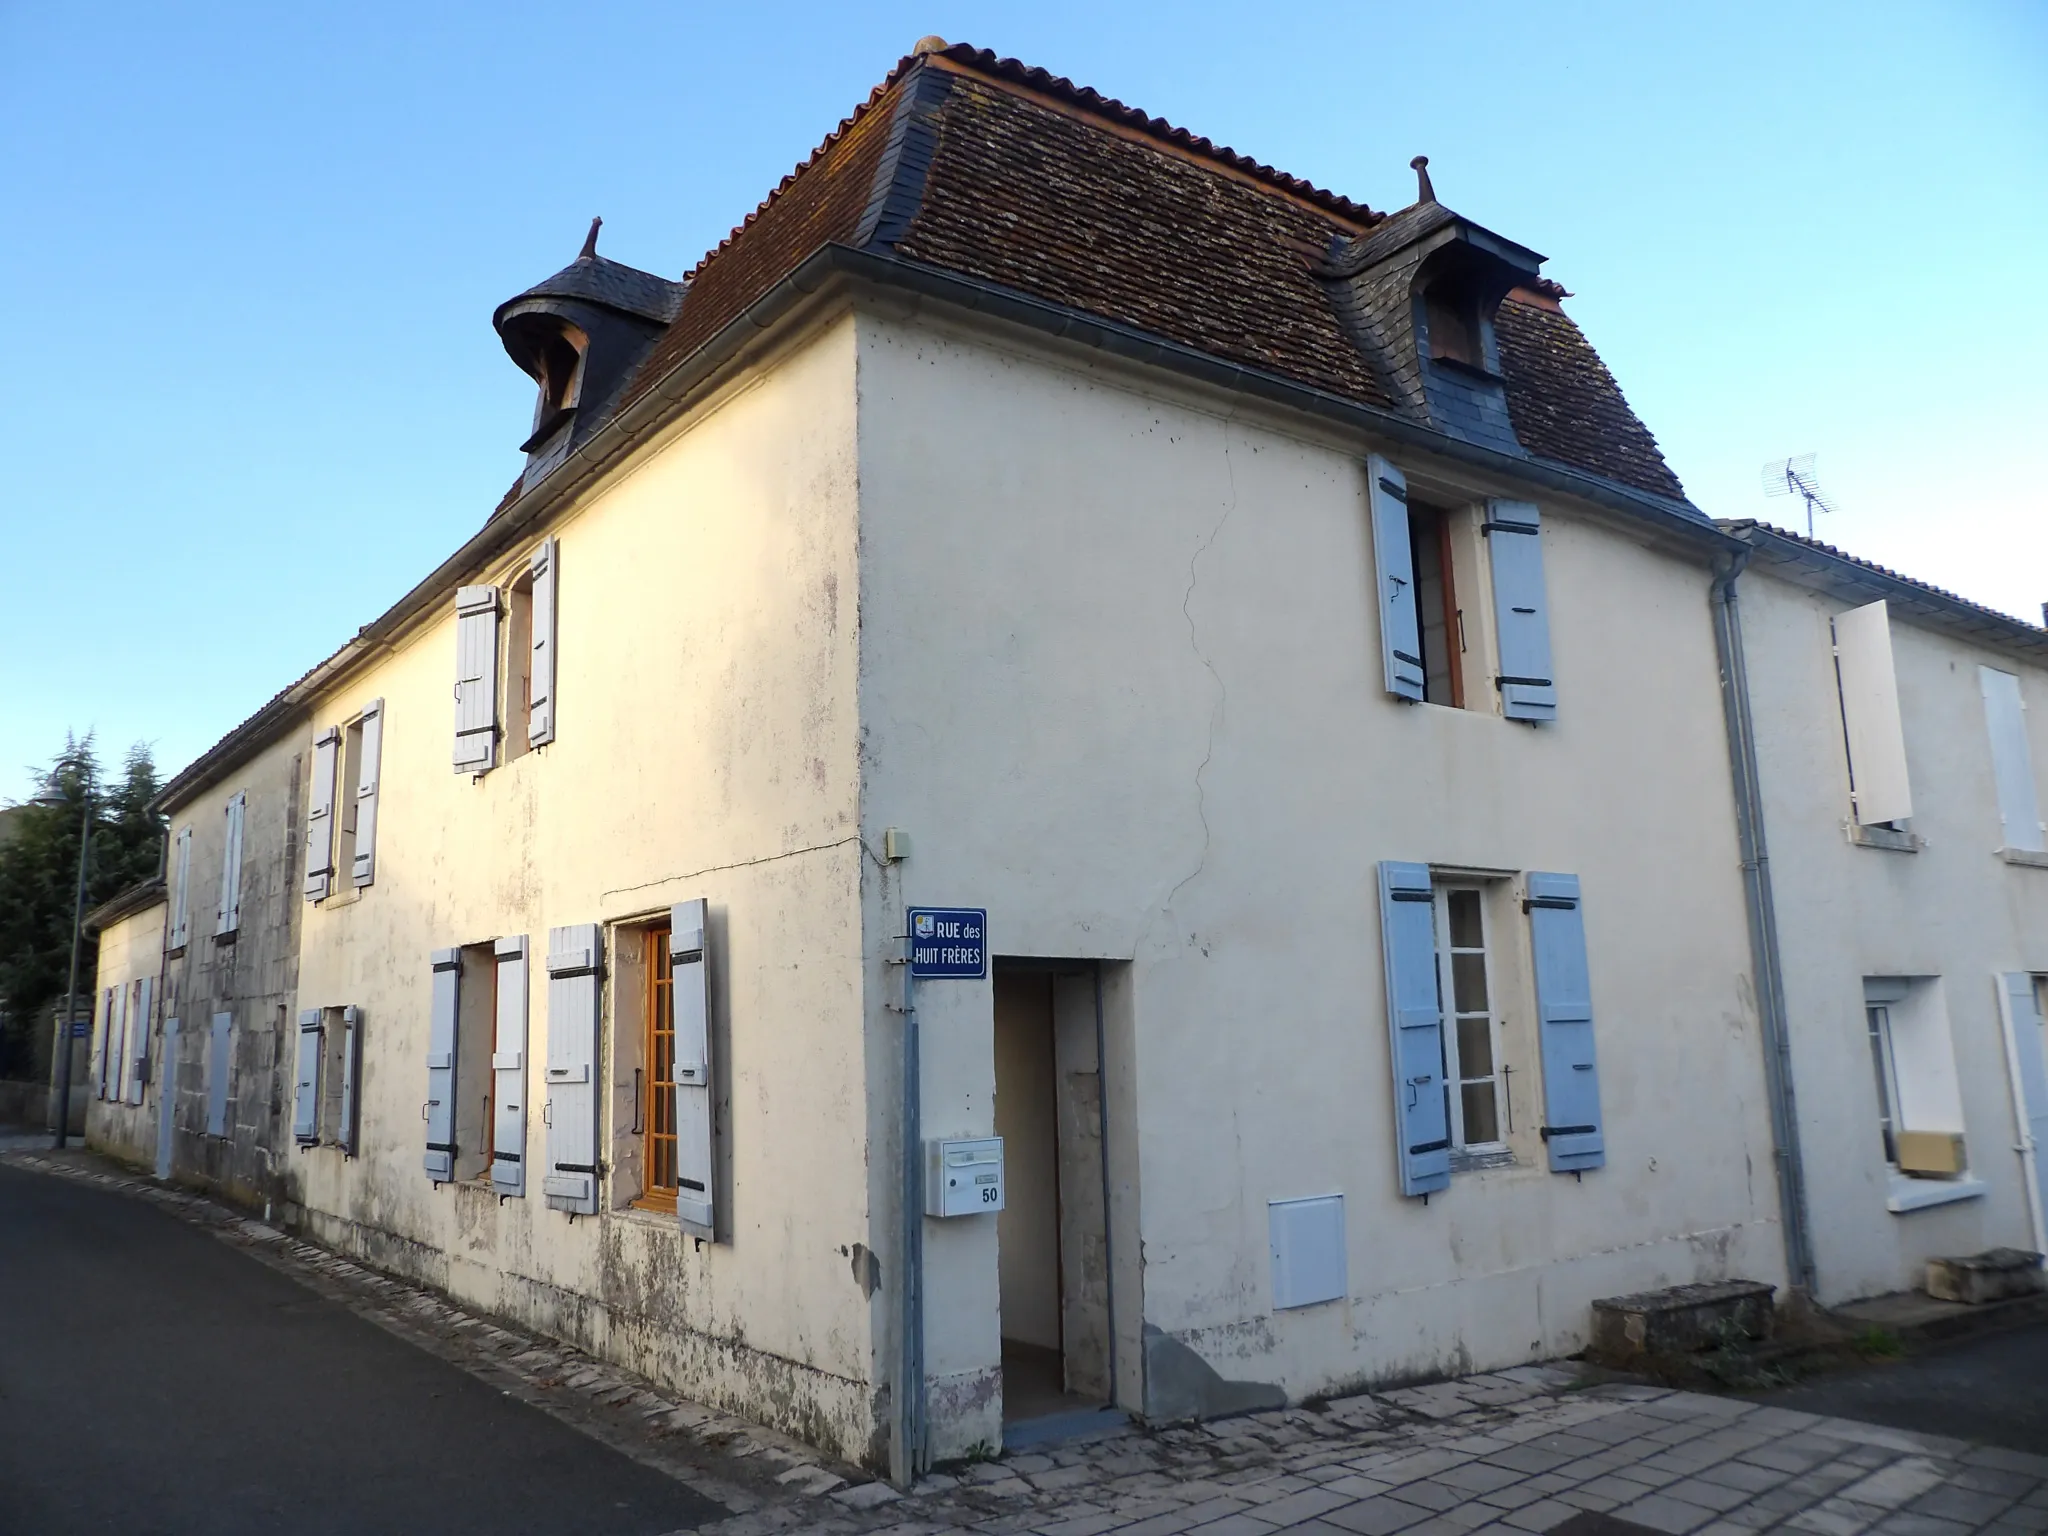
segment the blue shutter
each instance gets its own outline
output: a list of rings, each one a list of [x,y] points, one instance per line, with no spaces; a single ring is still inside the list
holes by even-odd
[[[491,1184],[500,1195],[523,1197],[527,1115],[525,1097],[528,1012],[528,966],[526,937],[522,936],[499,938],[495,944],[497,1009],[493,1059],[493,1110]]]
[[[362,1043],[362,1010],[350,1005],[342,1010],[342,1034],[340,1100],[336,1142],[346,1156],[354,1156],[357,1150],[360,1067]]]
[[[542,1187],[548,1207],[576,1214],[596,1214],[598,1206],[596,1067],[602,937],[596,924],[578,924],[550,929],[548,967],[547,1097],[543,1122],[548,1126],[548,1163]]]
[[[127,1102],[140,1106],[144,1100],[144,1086],[148,1079],[152,1044],[153,986],[154,978],[145,976],[134,983],[134,1005],[129,1027],[128,1046],[131,1064]]]
[[[706,1239],[714,1237],[714,1117],[710,1041],[706,901],[699,899],[677,904],[671,910],[671,996],[673,1035],[678,1220],[685,1231]]]
[[[1528,878],[1528,902],[1534,959],[1539,1029],[1545,1089],[1545,1139],[1552,1171],[1576,1171],[1603,1166],[1605,1157],[1587,953],[1579,881],[1575,875],[1532,872]]]
[[[431,961],[432,979],[427,1060],[428,1094],[424,1116],[427,1126],[424,1166],[431,1179],[438,1183],[452,1180],[455,1153],[456,1057],[461,962],[459,949],[434,950]]]
[[[1504,500],[1490,501],[1487,524],[1500,670],[1497,681],[1502,693],[1503,713],[1510,719],[1549,721],[1556,717],[1556,691],[1553,679],[1539,512],[1533,503]]]
[[[1378,606],[1386,691],[1399,698],[1420,702],[1424,696],[1425,675],[1414,585],[1414,573],[1404,475],[1379,455],[1371,455],[1367,462]]]
[[[380,697],[367,708],[360,721],[358,782],[353,789],[355,797],[355,827],[353,860],[350,876],[355,887],[373,884],[381,759],[382,713],[383,701]]]
[[[207,1066],[208,1112],[207,1135],[224,1138],[228,1133],[229,1085],[233,1018],[231,1012],[219,1012],[212,1017]]]
[[[555,538],[546,538],[531,556],[531,653],[529,675],[529,746],[538,747],[552,742],[555,735],[557,592],[558,547]]]
[[[318,1008],[303,1010],[299,1016],[297,1042],[293,1134],[299,1145],[315,1144],[318,1139],[319,1082],[322,1038],[322,1011]]]
[[[316,739],[306,829],[306,858],[303,894],[308,901],[321,901],[330,895],[334,870],[334,812],[342,736],[338,728],[330,727]]]
[[[1433,890],[1427,865],[1384,861],[1380,866],[1380,891],[1398,1153],[1402,1193],[1422,1196],[1448,1187],[1450,1176],[1448,1108],[1443,1077],[1442,1017],[1436,960]]]
[[[496,764],[496,723],[498,604],[497,588],[489,586],[464,586],[457,591],[457,663],[455,689],[456,712],[453,763],[456,772],[483,773]]]

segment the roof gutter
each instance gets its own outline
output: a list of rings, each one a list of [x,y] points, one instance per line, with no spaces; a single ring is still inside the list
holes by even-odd
[[[1736,585],[1752,554],[1745,544],[1718,561],[1710,597],[1730,759],[1746,913],[1772,1132],[1774,1159],[1788,1271],[1792,1286],[1812,1297],[1817,1284],[1798,1124],[1782,963],[1765,832],[1760,771],[1756,750]]]
[[[159,810],[173,809],[223,769],[238,761],[319,694],[399,635],[421,612],[602,478],[760,336],[839,276],[859,279],[995,318],[1330,421],[1506,479],[1555,491],[1635,518],[1717,553],[1744,546],[1689,503],[1648,493],[1546,460],[1526,458],[1455,439],[1392,412],[1217,357],[1152,334],[889,253],[832,244],[821,247],[601,426],[536,485],[530,487],[355,637],[167,782],[152,804]]]

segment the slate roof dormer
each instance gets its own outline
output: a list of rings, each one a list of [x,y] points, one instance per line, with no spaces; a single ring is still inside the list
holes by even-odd
[[[1495,315],[1511,290],[1538,288],[1543,257],[1456,214],[1436,201],[1424,157],[1416,157],[1420,198],[1358,238],[1336,244],[1317,274],[1330,286],[1333,303],[1399,410],[1452,436],[1508,452],[1526,453],[1511,420]]]
[[[596,242],[602,219],[596,219],[575,262],[498,307],[492,321],[510,358],[540,386],[531,433],[521,448],[528,456],[520,488],[535,484],[608,416],[620,390],[679,312],[686,285],[597,255]]]

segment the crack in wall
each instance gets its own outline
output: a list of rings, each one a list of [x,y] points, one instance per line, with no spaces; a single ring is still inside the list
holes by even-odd
[[[1207,538],[1194,550],[1189,563],[1189,577],[1181,608],[1189,633],[1190,647],[1215,684],[1215,699],[1211,709],[1204,755],[1195,772],[1196,808],[1203,830],[1202,846],[1193,870],[1170,889],[1161,905],[1162,912],[1169,909],[1180,891],[1204,870],[1212,839],[1212,830],[1206,814],[1205,774],[1214,757],[1216,732],[1227,705],[1227,693],[1217,668],[1202,649],[1190,607],[1198,581],[1197,569],[1201,558],[1213,547],[1237,506],[1237,494],[1228,438],[1228,423],[1224,423],[1222,447],[1230,498]]]

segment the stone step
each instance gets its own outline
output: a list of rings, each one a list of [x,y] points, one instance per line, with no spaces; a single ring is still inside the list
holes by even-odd
[[[1653,1356],[1681,1356],[1737,1341],[1764,1341],[1772,1335],[1774,1286],[1754,1281],[1731,1281],[1685,1285],[1593,1301],[1593,1338],[1588,1354],[1604,1363],[1621,1364]]]

